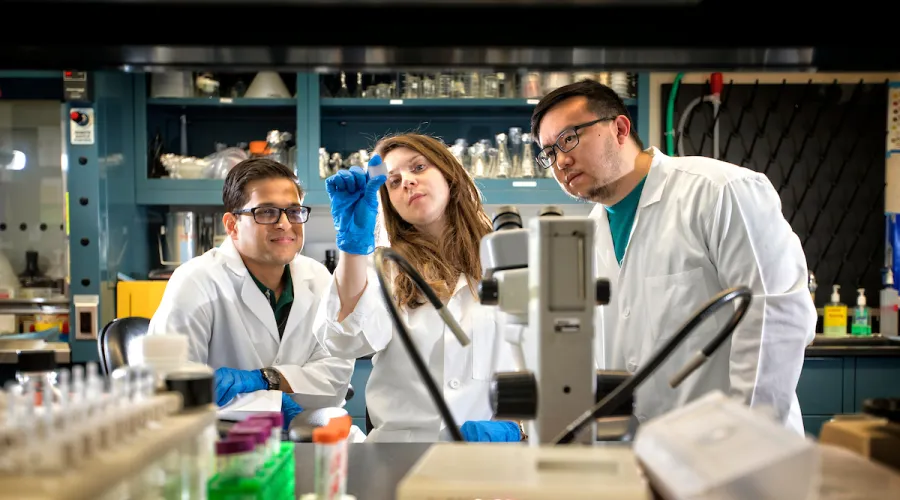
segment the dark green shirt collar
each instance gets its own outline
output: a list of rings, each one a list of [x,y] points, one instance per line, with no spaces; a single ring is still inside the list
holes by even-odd
[[[267,287],[260,281],[248,270],[248,272],[253,280],[270,304],[275,314],[277,321],[279,318],[279,314],[285,311],[284,307],[293,302],[293,290],[292,279],[289,265],[285,267],[283,278],[283,289],[281,294],[276,301],[276,295],[275,291]]]

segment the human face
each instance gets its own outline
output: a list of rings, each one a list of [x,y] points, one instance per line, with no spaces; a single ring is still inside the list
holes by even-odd
[[[576,130],[578,144],[565,153],[554,147],[555,163],[550,166],[556,179],[562,188],[572,196],[591,201],[599,201],[615,197],[619,181],[634,168],[622,159],[622,151],[630,131],[630,124],[624,116],[598,117],[588,109],[587,98],[580,96],[565,100],[547,111],[540,124],[539,147],[543,149],[557,143],[561,136],[568,136],[574,127],[599,121]]]
[[[261,265],[284,266],[290,263],[302,249],[304,241],[304,224],[293,224],[289,222],[286,214],[282,213],[275,224],[261,224],[256,222],[253,215],[249,212],[238,214],[226,214],[224,220],[227,231],[239,253],[245,258]],[[246,210],[258,207],[272,207],[285,208],[302,206],[296,185],[288,179],[265,179],[250,182],[244,187],[250,199],[241,209]]]
[[[385,183],[392,206],[403,219],[421,231],[438,237],[444,226],[444,213],[449,201],[449,185],[441,170],[429,162],[423,155],[412,149],[402,147],[390,151],[383,159],[386,166],[388,179]]]

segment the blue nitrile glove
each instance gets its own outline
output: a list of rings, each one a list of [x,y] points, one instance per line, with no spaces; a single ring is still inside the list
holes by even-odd
[[[239,394],[248,393],[268,389],[268,384],[259,370],[241,370],[225,367],[221,367],[216,370],[215,375],[215,395],[217,405],[221,407],[230,402],[233,398]]]
[[[473,442],[517,442],[521,441],[521,432],[519,426],[516,422],[504,421],[467,421],[461,426],[460,430],[463,437],[466,441]]]
[[[367,255],[375,250],[375,230],[378,202],[378,191],[387,178],[384,174],[372,178],[360,167],[354,166],[347,170],[340,170],[326,180],[326,190],[330,198],[331,210],[337,235],[336,242],[338,248],[348,254]],[[381,157],[375,154],[369,162],[370,167],[381,165]]]
[[[282,404],[281,411],[283,415],[283,429],[288,430],[290,424],[294,417],[295,417],[303,411],[303,408],[298,405],[287,393],[282,393]]]

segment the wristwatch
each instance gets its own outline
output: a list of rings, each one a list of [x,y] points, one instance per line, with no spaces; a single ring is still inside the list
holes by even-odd
[[[276,391],[280,390],[281,384],[281,374],[276,370],[272,368],[267,368],[260,369],[261,374],[268,385],[268,390],[274,390]]]

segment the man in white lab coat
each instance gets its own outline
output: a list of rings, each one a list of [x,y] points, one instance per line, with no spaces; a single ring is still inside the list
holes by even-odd
[[[332,276],[323,265],[300,254],[304,240],[304,223],[308,220],[310,208],[302,205],[303,192],[294,173],[284,165],[269,159],[249,159],[238,164],[228,174],[222,191],[225,210],[223,221],[228,237],[221,245],[179,266],[170,279],[159,307],[150,323],[150,333],[180,333],[188,336],[190,360],[207,364],[216,369],[216,398],[219,405],[225,405],[239,394],[265,390],[281,391],[291,396],[281,398],[286,421],[305,407],[338,406],[346,394],[353,368],[353,361],[332,357],[315,339],[311,326],[321,297],[331,282]]]
[[[667,381],[721,328],[732,312],[724,309],[701,325],[637,391],[635,415],[642,421],[661,415],[712,390],[720,390],[755,406],[768,406],[778,420],[802,434],[803,426],[796,390],[806,347],[813,339],[817,315],[806,285],[808,275],[806,259],[799,240],[781,213],[781,201],[767,177],[746,168],[703,157],[668,157],[655,148],[644,149],[622,100],[611,89],[591,80],[563,86],[544,97],[533,111],[532,130],[538,149],[536,162],[551,170],[563,190],[574,197],[596,203],[591,213],[597,224],[595,258],[598,275],[611,280],[612,298],[608,306],[599,308],[596,353],[598,368],[635,371],[709,299],[724,289],[744,285],[753,291],[752,305],[732,336],[703,366],[673,391]]]

